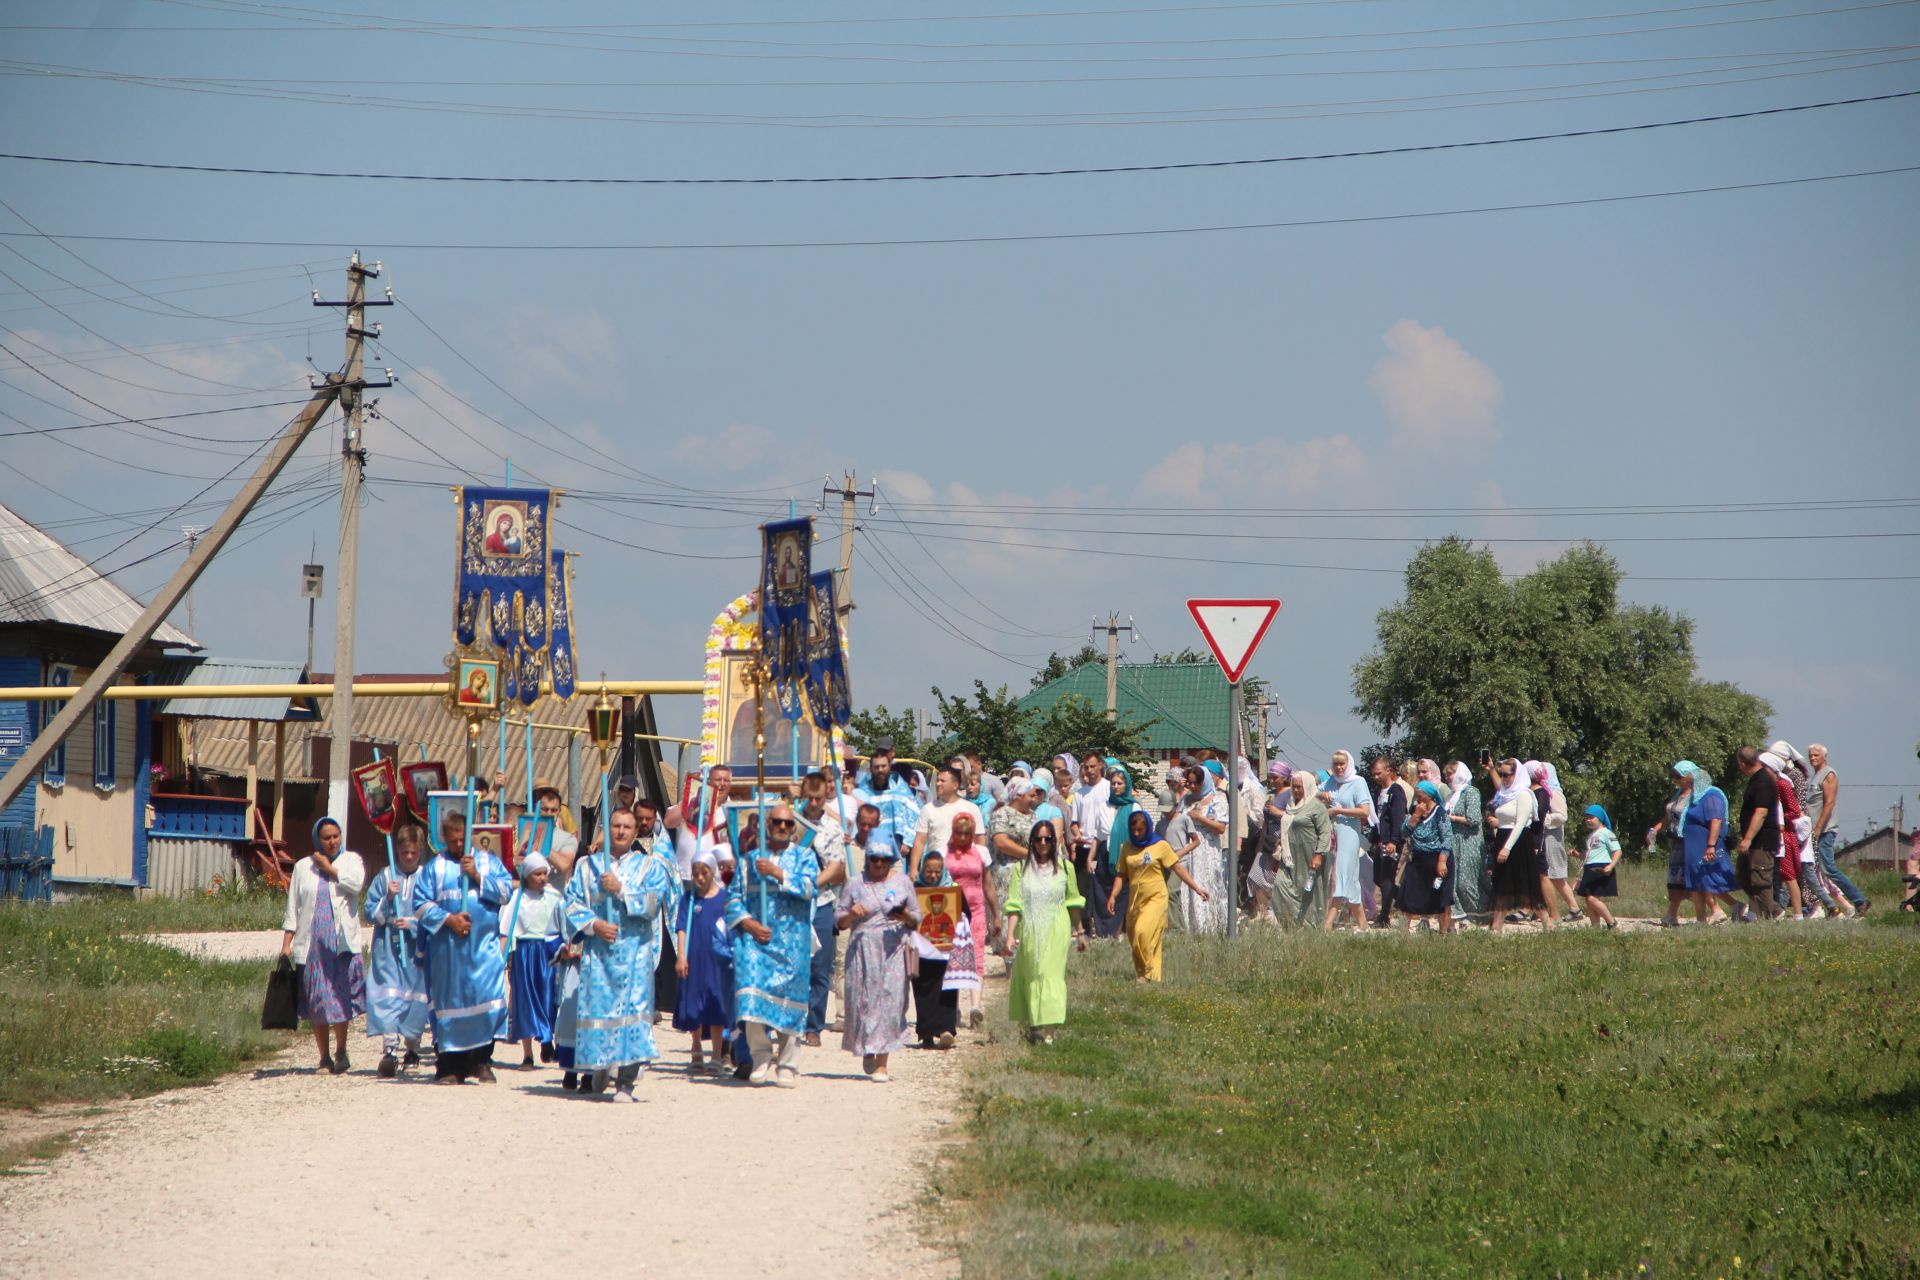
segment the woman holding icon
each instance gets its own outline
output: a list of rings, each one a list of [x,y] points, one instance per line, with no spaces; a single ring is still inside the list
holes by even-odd
[[[842,889],[835,908],[835,926],[848,935],[845,969],[843,1049],[862,1056],[863,1069],[875,1083],[887,1083],[889,1055],[906,1044],[908,1028],[909,967],[915,952],[911,936],[921,919],[915,889],[900,867],[898,849],[889,841],[874,839],[867,845],[863,875],[849,880]]]

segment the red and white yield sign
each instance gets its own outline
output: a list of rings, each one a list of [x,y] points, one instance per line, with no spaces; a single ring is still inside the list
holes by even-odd
[[[1262,599],[1189,599],[1187,606],[1230,684],[1237,684],[1282,604],[1279,598]]]

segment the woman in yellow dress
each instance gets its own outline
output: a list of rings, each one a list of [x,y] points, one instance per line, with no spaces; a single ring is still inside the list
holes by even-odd
[[[1165,935],[1168,900],[1165,875],[1170,870],[1203,902],[1210,901],[1210,894],[1202,890],[1172,847],[1155,833],[1150,815],[1135,807],[1127,815],[1125,840],[1117,860],[1118,876],[1108,897],[1109,914],[1115,909],[1122,884],[1130,890],[1131,900],[1125,923],[1139,982],[1161,981],[1163,940]]]

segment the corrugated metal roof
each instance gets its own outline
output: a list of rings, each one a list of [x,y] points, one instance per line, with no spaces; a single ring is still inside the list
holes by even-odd
[[[1116,705],[1121,718],[1156,722],[1146,731],[1144,748],[1151,751],[1169,751],[1205,746],[1218,747],[1226,739],[1230,686],[1215,662],[1187,663],[1121,664],[1116,671]],[[1097,708],[1106,705],[1106,670],[1103,663],[1087,663],[1024,696],[1019,704],[1023,709],[1045,712],[1063,697],[1076,694]]]
[[[209,657],[169,658],[158,666],[153,679],[155,684],[193,686],[276,684],[304,683],[304,668],[296,663]],[[212,700],[172,699],[156,704],[156,714],[203,719],[273,721],[316,718],[317,710],[314,701],[282,698],[235,699]]]
[[[403,764],[424,759],[446,763],[454,773],[463,766],[467,742],[465,719],[451,711],[445,697],[361,697],[354,700],[354,739],[373,742]],[[194,736],[198,767],[233,776],[245,775],[249,739],[244,725],[205,724]],[[288,781],[322,781],[314,776],[309,741],[315,735],[330,736],[330,699],[323,699],[322,720],[288,723],[285,730]],[[536,727],[534,734],[535,779],[549,780],[565,791],[568,733]],[[586,729],[595,697],[582,692],[569,701],[543,695],[531,708],[535,725],[554,724]],[[521,794],[526,787],[523,728],[508,728],[506,758],[509,795]],[[581,788],[598,792],[597,756],[590,742],[582,737]],[[480,741],[482,770],[491,775],[497,755],[497,721],[484,724]],[[272,778],[272,734],[261,731],[259,770],[263,778]],[[442,672],[395,676],[359,676],[357,682],[444,680]],[[326,683],[331,677],[316,673],[314,683]],[[670,744],[666,756],[670,766],[674,758]]]
[[[0,504],[0,624],[12,622],[54,623],[122,635],[137,621],[145,605],[88,566],[70,550],[4,506]],[[162,623],[153,637],[158,644],[199,649],[197,641],[169,623]]]

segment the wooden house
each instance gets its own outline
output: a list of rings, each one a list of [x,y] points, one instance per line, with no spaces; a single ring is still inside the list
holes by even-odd
[[[151,781],[153,703],[102,699],[44,766],[37,780],[0,813],[0,826],[51,834],[51,879],[55,889],[140,888],[147,882],[147,811]],[[142,603],[95,571],[66,547],[4,506],[0,506],[0,687],[77,686],[83,682],[143,611]],[[0,771],[10,766],[61,708],[58,702],[0,700]],[[149,682],[169,650],[198,650],[198,643],[178,628],[165,623],[130,664],[120,683]]]

